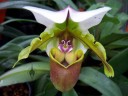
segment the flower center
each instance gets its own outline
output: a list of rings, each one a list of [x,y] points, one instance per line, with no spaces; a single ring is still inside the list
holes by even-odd
[[[58,47],[61,51],[65,53],[70,52],[73,48],[71,41],[72,40],[61,40],[61,42],[60,42]]]

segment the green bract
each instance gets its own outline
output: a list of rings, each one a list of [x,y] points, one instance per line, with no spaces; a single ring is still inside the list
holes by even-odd
[[[110,10],[112,8],[106,7],[100,8],[95,10],[84,12],[78,12],[69,7],[61,11],[59,11],[55,12],[30,6],[26,6],[22,8],[24,8],[31,11],[34,15],[37,21],[38,22],[46,26],[46,27],[45,31],[40,34],[39,38],[34,38],[31,42],[30,46],[27,47],[21,51],[18,57],[18,61],[13,65],[15,66],[17,62],[28,57],[31,52],[38,48],[42,50],[46,50],[47,53],[50,58],[50,65],[51,69],[50,72],[51,80],[56,88],[61,91],[67,91],[71,89],[75,84],[77,82],[80,71],[81,65],[83,60],[84,54],[87,50],[87,49],[91,49],[101,60],[104,66],[104,71],[107,77],[112,77],[114,76],[114,72],[112,67],[107,63],[106,58],[106,52],[104,48],[101,43],[95,41],[95,39],[93,35],[88,32],[88,29],[100,23],[102,19],[106,12]],[[71,78],[70,79],[70,80],[67,79]]]

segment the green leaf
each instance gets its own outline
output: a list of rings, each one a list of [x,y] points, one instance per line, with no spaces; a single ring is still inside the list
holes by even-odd
[[[128,78],[122,75],[118,75],[119,76],[114,78],[115,83],[116,81],[117,83],[120,88],[122,92],[123,96],[128,96],[128,91],[127,93],[128,89],[127,91],[128,87]]]
[[[37,37],[37,35],[33,35],[29,36],[20,36],[16,38],[15,38],[2,46],[0,49],[1,50],[5,49],[7,47],[11,44],[16,44],[17,46],[24,47],[28,46],[28,45],[34,37]]]
[[[4,27],[0,25],[0,31],[1,33],[4,29]]]
[[[56,96],[56,95],[58,91],[57,88],[56,90],[52,83],[50,80],[49,83],[48,81],[45,87],[45,91],[44,89],[45,93],[42,95],[40,96]]]
[[[26,35],[24,33],[14,28],[9,26],[1,26],[0,24],[0,26],[4,28],[2,29],[4,30],[0,31],[1,35],[2,34],[9,37],[14,38],[18,36],[21,36]]]
[[[34,86],[35,89],[34,90],[35,95],[39,94],[43,91],[41,90],[44,90],[45,85],[47,84],[48,78],[48,74],[44,74],[44,75],[39,78],[39,79],[35,81]]]
[[[63,96],[78,96],[75,90],[73,89],[67,92],[63,92],[62,95]]]
[[[57,5],[59,8],[60,9],[62,10],[63,9],[67,7],[68,6],[64,1],[60,0],[53,0]]]
[[[112,14],[107,13],[104,17],[102,21],[101,20],[101,24],[103,22],[109,22],[107,21],[114,23],[115,24],[119,24],[120,22],[118,18],[111,15]]]
[[[31,62],[33,63],[26,64],[15,68],[10,70],[10,71],[7,72],[0,76],[0,87],[9,85],[14,84],[26,82],[35,80],[39,78],[41,75],[42,77],[42,74],[49,72],[50,68],[49,69],[49,64],[44,62]]]
[[[96,3],[96,0],[82,0],[83,1],[85,2],[86,6],[91,6]],[[80,1],[81,1],[81,0],[80,0]]]
[[[104,22],[99,25],[99,30],[101,34],[100,35],[100,39],[102,39],[108,36],[109,35],[111,35],[113,33],[117,33],[118,32],[119,34],[120,30],[119,31],[120,27],[116,24],[115,24],[112,22],[107,21],[109,22]]]
[[[0,49],[0,64],[6,68],[11,68],[12,67],[12,63],[13,64],[17,61],[15,60],[19,52],[21,51],[22,47],[18,46],[19,45],[12,43],[10,43],[5,46],[1,48]],[[11,54],[11,55],[10,56],[10,54]]]
[[[34,85],[35,85],[34,88],[35,88],[34,90],[35,92],[34,91],[35,95],[33,96],[56,96],[57,92],[58,92],[57,89],[56,90],[52,83],[50,79],[48,74],[43,75],[40,79],[38,79]]]
[[[119,11],[122,5],[121,1],[119,0],[107,0],[106,5],[112,8],[113,9],[109,12],[114,15],[115,14]]]
[[[6,50],[8,51],[0,51],[0,58],[4,57],[5,58],[15,55],[14,54],[15,52],[10,50],[11,51]],[[9,54],[13,54],[14,55],[11,55]],[[17,51],[16,53],[18,53]]]
[[[97,9],[97,8],[105,6],[104,5],[104,3],[98,3],[94,4],[91,4],[92,5],[87,9],[90,10]],[[89,0],[89,1],[90,1],[91,0]],[[90,5],[90,4],[89,4],[89,5]]]
[[[110,43],[106,46],[104,47],[111,49],[123,48],[127,48],[128,46],[128,37],[124,38],[121,39]]]
[[[118,14],[115,16],[111,18],[110,17],[108,18],[104,18],[102,21],[104,23],[102,23],[97,27],[99,27],[98,31],[99,30],[101,34],[100,35],[100,39],[103,39],[110,35],[114,33],[121,33],[121,30],[120,29],[124,28],[125,31],[124,25],[127,21],[128,19],[128,15],[124,13],[119,13],[121,14]],[[106,17],[108,15],[104,16]],[[105,40],[107,41],[106,38]]]
[[[126,37],[128,37],[128,33],[122,32],[118,33],[112,33],[104,38],[103,38],[99,41],[104,45],[106,45],[112,42],[114,42],[118,40],[122,39]],[[110,40],[110,38],[111,38],[111,39]]]
[[[50,62],[49,57],[42,56],[36,55],[30,55],[29,58],[33,58],[31,59],[36,60],[44,62],[49,62],[49,60]]]
[[[128,82],[123,82],[125,83],[119,84],[119,85],[122,91],[123,96],[128,96],[128,91],[127,93],[128,86]],[[127,80],[128,80],[128,79],[127,78]]]
[[[108,58],[112,58],[119,53],[120,53],[120,50],[116,50],[106,49],[107,56]]]
[[[71,1],[73,0],[61,0],[63,1],[69,6],[76,10],[78,10],[77,6]]]
[[[5,68],[6,70],[12,68],[13,65],[16,61],[16,59],[14,59],[17,55],[18,54],[14,54],[9,57],[1,59],[0,62],[1,66]]]
[[[117,17],[120,21],[120,25],[122,25],[126,23],[128,19],[128,15],[125,13],[121,13],[117,15]]]
[[[5,44],[7,46],[2,46],[0,49],[1,53],[3,51],[16,51],[14,52],[18,51],[22,49],[22,47],[21,47],[16,44],[12,43],[8,43],[7,45]]]
[[[5,2],[0,3],[0,9],[9,8],[21,8],[25,6],[33,6],[41,8],[51,10],[55,10],[47,6],[40,4],[31,2],[23,1],[7,1]]]
[[[127,66],[128,58],[128,48],[120,52],[115,56],[111,59],[110,58],[109,62],[113,67],[115,71],[115,75],[118,76],[116,75],[121,74],[127,71],[128,69],[128,64]]]
[[[25,19],[14,19],[10,18],[12,19],[6,21],[2,23],[1,24],[1,25],[5,25],[12,22],[31,22],[36,23],[36,21],[35,20]]]
[[[122,94],[119,87],[111,80],[104,75],[98,71],[92,68],[88,67],[84,68],[83,68],[80,74],[79,79],[81,81],[96,89],[100,92],[103,94],[101,95],[108,96],[122,96]]]

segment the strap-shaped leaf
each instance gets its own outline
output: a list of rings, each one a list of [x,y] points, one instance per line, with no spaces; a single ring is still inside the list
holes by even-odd
[[[81,72],[79,76],[79,80],[88,85],[94,88],[103,94],[101,95],[103,96],[122,96],[121,90],[120,90],[119,86],[110,79],[108,78],[100,72],[95,69],[94,69],[90,67],[85,67],[87,68],[82,68]]]
[[[29,63],[15,68],[10,70],[9,71],[5,73],[0,76],[0,87],[14,84],[26,82],[35,80],[37,79],[45,73],[48,73],[50,69],[49,64],[45,62],[31,62],[33,63]]]
[[[27,47],[20,52],[18,58],[17,62],[15,63],[13,67],[15,67],[15,66],[20,60],[28,58],[28,57],[30,53],[44,44],[49,40],[55,36],[56,36],[62,32],[64,32],[59,28],[55,27],[51,29],[46,29],[45,32],[43,32],[41,33],[39,38],[34,38],[31,42],[30,46]]]
[[[101,60],[104,66],[104,71],[106,75],[106,76],[111,77],[115,76],[114,75],[114,72],[112,67],[106,62],[106,52],[104,48],[101,43],[95,41],[95,40],[93,35],[89,33],[85,34],[84,35],[78,27],[78,29],[76,28],[75,30],[71,30],[70,33],[76,38],[82,42],[85,47],[88,46]]]
[[[63,96],[78,96],[78,95],[74,89],[71,89],[71,90],[67,92],[63,92],[62,95]]]

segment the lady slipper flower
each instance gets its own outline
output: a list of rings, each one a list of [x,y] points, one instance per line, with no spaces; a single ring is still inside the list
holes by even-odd
[[[105,73],[107,77],[112,77],[114,76],[114,72],[112,67],[107,63],[106,58],[106,53],[104,48],[101,44],[101,43],[95,41],[94,36],[88,32],[88,29],[100,23],[103,17],[111,8],[107,7],[105,7],[89,11],[84,12],[80,12],[76,11],[69,7],[63,10],[55,12],[40,8],[29,6],[22,7],[32,12],[34,15],[38,23],[40,23],[46,26],[46,29],[40,34],[39,38],[34,38],[31,42],[30,46],[27,47],[21,51],[18,57],[18,60],[14,65],[19,61],[28,57],[31,52],[38,48],[42,50],[46,50],[47,53],[50,58],[50,77],[52,82],[56,89],[57,89],[63,92],[63,91],[67,91],[74,87],[78,79],[82,62],[84,57],[84,53],[88,50],[86,49],[91,49],[101,60],[103,64]]]

